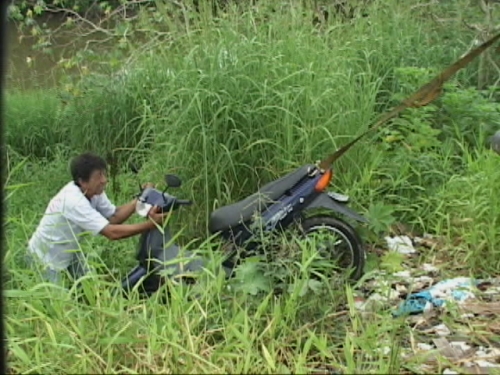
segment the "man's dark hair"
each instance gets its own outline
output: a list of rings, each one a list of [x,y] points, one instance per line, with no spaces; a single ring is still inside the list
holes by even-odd
[[[70,166],[70,170],[73,181],[78,185],[79,179],[81,179],[86,182],[89,181],[90,177],[93,172],[97,170],[102,171],[107,171],[107,164],[105,160],[101,157],[95,154],[90,152],[86,152],[75,157],[71,160]]]

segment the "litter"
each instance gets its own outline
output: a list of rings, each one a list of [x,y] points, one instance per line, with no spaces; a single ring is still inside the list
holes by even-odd
[[[433,346],[429,344],[423,343],[417,343],[417,348],[422,351],[429,351],[433,349]]]
[[[477,286],[479,282],[469,278],[460,277],[439,282],[426,290],[411,294],[405,302],[404,300],[394,312],[393,310],[393,316],[409,315],[422,313],[434,307],[443,307],[447,301],[453,299],[456,301],[461,302],[471,298],[475,298],[475,296],[469,289],[473,286]]]
[[[393,274],[396,277],[404,278],[406,279],[411,277],[411,275],[410,271],[406,270],[404,271],[400,271]]]
[[[432,265],[425,263],[422,265],[422,269],[426,272],[432,273],[436,273],[440,270],[438,268]]]
[[[465,373],[480,374],[500,373],[500,349],[479,347],[478,342],[485,342],[482,332],[500,335],[500,324],[494,318],[500,314],[500,278],[483,280],[467,277],[457,277],[439,281],[440,270],[439,264],[424,263],[419,265],[413,264],[417,257],[408,257],[408,260],[400,261],[405,257],[392,255],[399,262],[397,267],[382,267],[378,270],[374,270],[356,292],[355,305],[363,317],[369,310],[367,316],[392,313],[392,317],[407,316],[408,327],[414,332],[406,345],[401,348],[401,354],[407,362],[417,357],[419,372],[426,373],[461,374]],[[416,248],[427,247],[432,249],[439,241],[426,234],[419,239],[401,235],[396,237],[385,237],[389,251],[404,254],[413,254],[417,252]],[[444,323],[439,317],[450,304],[457,308],[447,311],[452,318]],[[447,359],[449,368],[437,369],[442,363],[439,357]],[[379,353],[387,354],[387,348],[379,342]]]
[[[386,236],[385,239],[388,245],[389,250],[403,254],[412,254],[417,252],[413,246],[411,239],[407,236],[402,236],[390,237]]]

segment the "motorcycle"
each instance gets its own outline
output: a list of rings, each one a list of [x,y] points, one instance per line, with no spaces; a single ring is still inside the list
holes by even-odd
[[[332,165],[336,161],[365,136],[383,125],[409,107],[416,108],[427,105],[439,97],[443,84],[487,49],[500,39],[500,32],[480,45],[471,50],[391,110],[386,113],[365,131],[327,157],[316,165],[305,165],[286,175],[264,186],[254,194],[239,202],[218,209],[211,213],[209,221],[209,229],[212,234],[217,233],[222,240],[236,247],[254,250],[261,230],[268,234],[299,224],[306,238],[323,227],[345,239],[348,245],[354,268],[350,277],[357,281],[362,275],[366,257],[361,239],[352,226],[345,221],[331,214],[341,214],[362,223],[368,222],[365,218],[348,207],[349,197],[326,190],[333,176]],[[122,288],[137,284],[142,277],[153,278],[150,289],[153,293],[161,282],[160,272],[162,267],[157,265],[152,268],[148,258],[158,261],[174,259],[179,253],[179,247],[175,244],[170,244],[170,234],[168,230],[162,232],[154,229],[142,236],[139,245],[138,257],[139,265],[122,281]],[[154,189],[146,189],[141,193],[137,205],[137,212],[146,216],[150,205],[159,205],[165,210],[171,210],[190,203]],[[167,184],[173,187],[182,185],[180,179],[173,175],[166,175]],[[193,259],[187,267],[191,269],[199,269],[203,263]],[[496,134],[491,141],[496,152],[500,137]],[[324,209],[328,213],[307,215],[315,209]],[[235,265],[226,260],[225,266],[230,268]]]
[[[269,234],[287,230],[292,227],[299,228],[302,236],[307,237],[323,228],[328,230],[329,236],[337,235],[347,243],[348,250],[341,254],[350,256],[350,265],[345,267],[352,267],[351,279],[358,280],[362,275],[366,257],[363,243],[358,233],[348,222],[340,218],[339,214],[362,223],[369,222],[366,218],[348,207],[349,197],[327,190],[333,176],[332,168],[324,170],[313,164],[307,164],[261,187],[257,192],[238,202],[219,208],[211,213],[209,219],[209,232],[232,249],[222,264],[227,276],[231,277],[236,266],[234,258],[239,248],[251,254],[257,250],[261,233]],[[122,281],[122,290],[129,291],[141,281],[141,293],[150,296],[162,286],[168,277],[180,276],[185,272],[196,272],[201,270],[205,264],[202,259],[194,257],[192,252],[185,252],[189,260],[183,268],[177,261],[181,253],[181,248],[173,241],[169,228],[153,228],[141,236],[136,257],[138,264]],[[163,191],[150,187],[141,191],[137,196],[136,213],[146,218],[149,211],[155,205],[161,208],[163,212],[176,210],[183,206],[190,206],[192,202],[166,193],[167,188],[176,188],[182,186],[181,178],[168,173],[165,177],[166,187]],[[331,248],[328,253],[336,253]],[[318,210],[327,212],[314,212]]]

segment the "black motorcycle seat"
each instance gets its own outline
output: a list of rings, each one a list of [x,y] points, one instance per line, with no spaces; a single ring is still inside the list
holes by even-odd
[[[308,175],[311,169],[315,165],[305,165],[280,178],[265,185],[255,193],[240,201],[220,208],[211,213],[209,221],[209,229],[211,233],[222,231],[249,220],[255,212],[261,212],[278,199],[301,180]]]

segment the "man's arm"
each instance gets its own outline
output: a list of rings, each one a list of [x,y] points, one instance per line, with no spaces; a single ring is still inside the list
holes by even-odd
[[[144,222],[135,224],[113,224],[111,223],[107,225],[101,230],[100,234],[104,236],[110,240],[118,240],[134,236],[135,235],[140,234],[155,227],[155,223],[150,220]]]
[[[167,213],[162,213],[158,207],[154,207],[149,211],[148,216],[149,220],[145,222],[136,224],[109,224],[104,227],[99,233],[111,240],[117,240],[126,238],[142,233],[146,231],[154,228],[162,223]]]
[[[131,217],[135,210],[135,206],[137,201],[137,198],[123,205],[116,208],[111,202],[104,192],[99,198],[97,209],[104,216],[109,220],[110,224],[121,224],[128,220]],[[143,190],[148,187],[154,187],[154,184],[150,183],[147,183],[142,186]]]
[[[112,224],[121,224],[130,218],[130,216],[134,213],[137,200],[138,199],[135,199],[121,206],[117,207],[114,214],[108,219],[111,225]]]
[[[100,234],[111,240],[117,240],[133,236],[142,233],[155,227],[155,222],[162,223],[164,216],[161,212],[158,212],[158,208],[152,209],[149,213],[149,220],[136,224],[113,224],[99,212],[91,206],[89,201],[83,198],[66,205],[63,214],[68,220],[78,225],[85,231],[90,231],[95,235]]]

